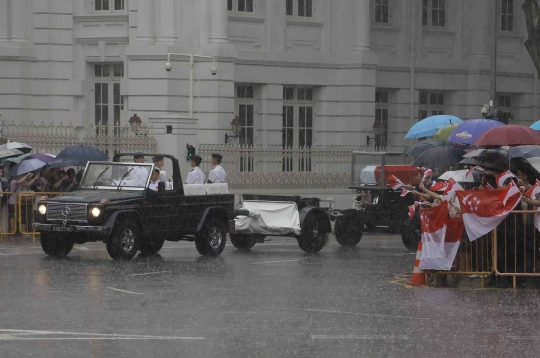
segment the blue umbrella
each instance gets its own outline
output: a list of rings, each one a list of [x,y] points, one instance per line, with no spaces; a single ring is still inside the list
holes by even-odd
[[[535,130],[539,130],[540,132],[540,120],[537,121],[530,126],[530,128],[534,129]]]
[[[405,139],[410,139],[428,137],[433,136],[437,130],[447,125],[458,123],[462,123],[463,121],[457,117],[449,115],[438,115],[434,116],[428,117],[416,123],[408,132],[405,137]]]
[[[513,158],[527,158],[540,157],[540,146],[528,145],[522,145],[524,146],[519,146],[511,148],[510,147],[509,154],[512,159]]]
[[[74,146],[68,146],[61,151],[56,157],[57,160],[62,159],[69,159],[72,164],[70,165],[82,166],[86,166],[88,161],[108,161],[108,156],[94,147],[86,145],[76,145]]]
[[[9,173],[16,176],[28,173],[39,169],[45,166],[47,163],[44,162],[38,159],[27,159],[16,165]]]
[[[486,119],[471,119],[463,122],[455,129],[449,137],[448,141],[453,143],[464,144],[470,145],[483,133],[491,128],[506,125],[498,121]]]

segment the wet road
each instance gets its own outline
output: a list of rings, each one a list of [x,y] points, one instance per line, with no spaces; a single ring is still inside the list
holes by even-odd
[[[0,357],[94,357],[103,356],[126,357],[420,357],[538,357],[540,350],[539,292],[531,290],[500,290],[408,288],[404,284],[412,270],[414,255],[406,252],[397,236],[365,236],[356,250],[344,250],[333,240],[317,255],[305,255],[291,239],[276,239],[269,243],[256,245],[251,253],[240,253],[229,242],[222,256],[211,259],[199,257],[193,243],[166,243],[159,257],[138,257],[130,262],[110,261],[102,243],[77,246],[66,260],[54,260],[42,254],[39,243],[6,241],[0,243]]]

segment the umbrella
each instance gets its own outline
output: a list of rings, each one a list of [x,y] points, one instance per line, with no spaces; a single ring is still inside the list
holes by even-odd
[[[94,147],[86,145],[77,145],[75,146],[68,146],[61,151],[57,156],[56,159],[71,159],[75,165],[80,166],[86,166],[88,161],[108,161],[108,156]]]
[[[480,152],[479,156],[473,157],[467,157],[462,160],[459,164],[464,164],[472,166],[478,165],[484,168],[499,170],[501,171],[509,169],[509,157],[508,150],[500,149],[487,149]]]
[[[534,129],[535,130],[540,130],[540,120],[538,121],[537,121],[530,126],[530,128]]]
[[[38,159],[48,164],[52,163],[55,159],[55,157],[51,155],[47,154],[37,153],[33,153],[35,154],[31,154],[27,157],[30,159]]]
[[[451,178],[455,180],[456,182],[460,182],[464,183],[465,182],[471,183],[475,182],[473,173],[467,175],[468,169],[461,169],[463,170],[449,171],[448,171],[442,174],[438,179],[441,180],[448,180]]]
[[[453,143],[463,144],[467,144],[469,145],[483,133],[488,130],[495,127],[504,126],[504,124],[498,121],[486,119],[470,119],[472,120],[467,120],[460,124],[451,134],[447,140]]]
[[[446,140],[448,140],[449,136],[453,133],[456,128],[462,124],[460,123],[455,123],[443,127],[437,130],[435,134],[433,135],[433,139]]]
[[[440,147],[451,146],[447,141],[431,139],[427,139],[429,140],[424,140],[416,143],[408,147],[403,153],[403,154],[416,157],[420,155],[426,151],[433,148]]]
[[[540,172],[540,158],[536,157],[532,158],[525,158],[526,161],[538,172]]]
[[[39,169],[45,166],[47,163],[44,162],[38,159],[29,159],[23,161],[15,166],[11,172],[11,174],[16,176],[28,173]]]
[[[438,115],[434,116],[428,117],[416,123],[408,132],[405,137],[405,139],[409,139],[427,137],[434,135],[437,130],[447,125],[456,123],[460,123],[463,121],[455,116],[447,115]]]
[[[16,142],[8,142],[8,143],[1,145],[0,146],[0,150],[7,149],[17,149],[26,154],[26,153],[30,153],[32,149],[32,147],[24,143]]]
[[[472,146],[479,147],[486,147],[490,146],[494,147],[507,146],[534,145],[540,145],[540,134],[532,129],[524,126],[516,125],[506,125],[504,126],[494,127],[481,134],[472,144]]]
[[[19,156],[23,154],[20,150],[16,149],[3,149],[1,150],[0,151],[0,159],[6,159],[15,157]]]
[[[413,164],[413,166],[421,167],[430,168],[434,170],[438,168],[447,168],[458,169],[459,162],[463,155],[463,150],[458,149],[450,147],[437,147],[429,150],[425,152],[417,158]]]
[[[520,146],[514,147],[509,150],[509,154],[511,158],[525,158],[540,157],[540,147],[538,146],[527,145],[523,146]]]
[[[61,168],[73,166],[77,166],[77,161],[72,159],[60,159],[56,158],[53,162],[49,164],[49,168]]]

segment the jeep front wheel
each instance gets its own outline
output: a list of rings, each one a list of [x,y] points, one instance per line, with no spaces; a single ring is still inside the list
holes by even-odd
[[[139,227],[136,222],[130,219],[128,219],[118,223],[114,229],[110,239],[107,243],[107,250],[111,258],[118,260],[131,260],[136,254],[140,246],[140,232]]]
[[[197,250],[201,255],[206,256],[219,256],[224,249],[226,241],[226,232],[223,224],[216,218],[211,218],[204,226],[202,231],[200,232],[195,241],[196,246]]]
[[[48,255],[52,257],[61,258],[67,256],[73,248],[74,244],[73,240],[69,236],[61,234],[50,233],[46,232],[42,232],[40,236],[41,245],[44,252]]]

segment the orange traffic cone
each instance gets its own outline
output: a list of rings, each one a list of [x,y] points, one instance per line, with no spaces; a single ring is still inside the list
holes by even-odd
[[[408,285],[423,286],[425,286],[425,279],[424,270],[423,270],[419,268],[420,263],[422,248],[422,242],[419,242],[413,271],[412,278],[410,282],[408,282]]]

